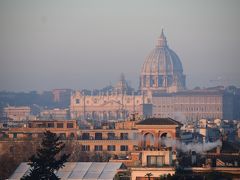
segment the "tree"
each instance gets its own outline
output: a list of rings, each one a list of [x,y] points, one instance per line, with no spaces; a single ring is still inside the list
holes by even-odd
[[[70,155],[62,154],[61,156],[59,154],[65,146],[64,142],[59,141],[60,137],[56,135],[56,134],[49,131],[46,131],[42,140],[40,147],[37,151],[36,155],[31,156],[29,164],[30,166],[30,171],[27,175],[22,177],[21,180],[56,180],[61,179],[56,176],[54,172],[58,170],[63,167],[65,162],[66,162]],[[55,156],[60,156],[59,159]]]

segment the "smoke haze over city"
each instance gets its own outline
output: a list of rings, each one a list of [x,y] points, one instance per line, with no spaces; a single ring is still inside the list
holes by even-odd
[[[147,55],[155,46],[163,28],[170,48],[178,54],[182,62],[188,89],[197,86],[204,87],[220,85],[233,85],[240,86],[240,74],[239,70],[240,64],[240,38],[239,34],[240,30],[239,11],[240,1],[207,0],[201,1],[156,1],[152,0],[147,2],[135,0],[131,1],[55,1],[42,1],[28,0],[18,1],[6,0],[0,2],[0,90],[20,91],[39,90],[47,90],[55,88],[89,89],[100,88],[110,84],[115,84],[120,77],[120,73],[124,73],[132,86],[138,88],[140,69]]]

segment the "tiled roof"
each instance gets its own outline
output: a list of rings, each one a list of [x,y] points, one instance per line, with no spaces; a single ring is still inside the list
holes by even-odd
[[[135,124],[140,125],[182,125],[181,123],[173,119],[169,118],[147,118]]]

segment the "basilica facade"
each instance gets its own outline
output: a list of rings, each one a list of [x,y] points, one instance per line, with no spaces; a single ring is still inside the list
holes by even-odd
[[[109,120],[127,119],[133,113],[141,116],[170,117],[175,119],[196,120],[203,118],[223,118],[223,92],[221,89],[209,90],[186,90],[186,77],[183,72],[183,67],[180,59],[176,53],[168,46],[166,37],[162,31],[155,47],[146,58],[141,70],[140,79],[139,90],[135,91],[129,86],[123,75],[121,77],[119,82],[109,91],[101,92],[94,95],[87,95],[80,91],[73,92],[71,96],[70,111],[71,118],[76,119],[80,119]]]
[[[121,78],[114,88],[112,88],[111,91],[101,92],[95,95],[87,95],[80,91],[76,91],[72,94],[71,98],[70,109],[71,118],[76,119],[84,119],[105,120],[127,119],[132,113],[138,112],[140,114],[144,114],[143,109],[145,105],[143,96],[136,93],[132,89],[127,83],[123,75],[122,74]]]

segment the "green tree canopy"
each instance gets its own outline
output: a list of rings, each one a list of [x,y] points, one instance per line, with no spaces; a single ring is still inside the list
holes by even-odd
[[[63,142],[59,141],[59,136],[56,135],[56,134],[49,131],[46,131],[42,140],[40,148],[38,149],[36,154],[32,156],[31,156],[29,164],[30,166],[30,172],[26,175],[21,178],[21,180],[56,180],[60,179],[55,174],[56,171],[63,167],[65,162],[66,162],[70,155],[62,154],[64,155],[59,156],[59,158],[56,157],[66,145]]]

